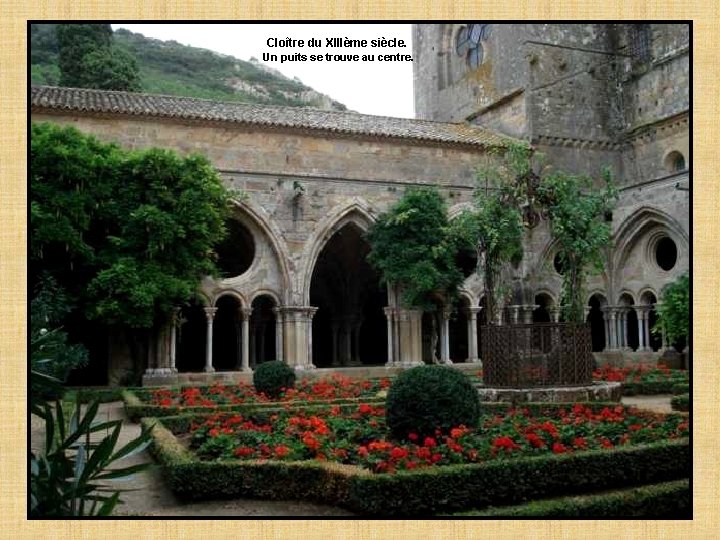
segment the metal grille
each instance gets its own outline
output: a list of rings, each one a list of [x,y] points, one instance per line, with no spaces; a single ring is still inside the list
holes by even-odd
[[[593,365],[591,349],[591,332],[588,324],[553,323],[532,323],[481,327],[481,356],[483,363],[483,378],[485,386],[523,388],[527,387],[587,385],[591,383]]]

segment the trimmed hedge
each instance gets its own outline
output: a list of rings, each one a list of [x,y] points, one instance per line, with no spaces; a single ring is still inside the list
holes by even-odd
[[[622,490],[605,494],[581,496],[538,501],[534,501],[524,505],[493,508],[481,511],[476,511],[454,514],[456,516],[500,517],[559,517],[582,518],[649,518],[692,519],[692,496],[689,479],[675,481]]]
[[[103,403],[118,401],[123,401],[122,393],[126,391],[131,390],[131,391],[140,390],[140,388],[110,387],[100,387],[96,388],[88,387],[68,387],[66,391],[66,395],[65,399],[69,401],[74,401],[76,395],[82,403],[88,403],[96,401]]]
[[[671,406],[673,410],[685,412],[689,412],[690,408],[690,398],[689,394],[682,394],[674,396],[671,400]]]
[[[480,414],[480,401],[478,393],[466,375],[456,369],[441,365],[426,365],[412,368],[400,374],[389,389],[386,405],[386,419],[388,428],[396,438],[405,439],[411,433],[424,437],[434,435],[436,428],[445,431],[461,425],[472,426],[477,424]]]
[[[679,384],[686,384],[686,379],[671,379],[647,382],[623,382],[622,391],[624,396],[643,395],[672,394],[675,386]]]
[[[284,362],[280,361],[270,361],[259,364],[253,374],[253,382],[256,392],[261,393],[270,398],[277,398],[287,389],[293,388],[296,380],[296,374],[294,370]]]
[[[213,408],[201,406],[179,406],[163,407],[146,403],[142,401],[136,392],[124,391],[122,395],[126,413],[133,422],[137,422],[144,418],[157,418],[190,414],[198,414],[222,412],[230,412],[247,413],[255,411],[282,410],[286,407],[305,410],[316,407],[326,408],[333,405],[339,405],[356,406],[362,403],[366,403],[376,406],[384,404],[384,399],[374,398],[345,398],[332,400],[311,402],[303,401],[252,403],[229,405],[219,405]]]
[[[674,385],[672,388],[672,393],[676,395],[683,394],[689,394],[690,389],[690,385],[687,383],[681,383]]]
[[[154,441],[153,450],[162,464],[170,487],[182,499],[209,499],[223,497],[248,497],[285,500],[291,499],[308,500],[345,507],[360,514],[390,516],[416,516],[522,503],[535,498],[552,497],[655,483],[687,478],[690,472],[691,454],[688,439],[581,453],[494,460],[480,464],[454,465],[411,471],[403,471],[393,475],[375,474],[355,466],[321,462],[227,461],[205,462],[198,460],[178,442],[163,423],[190,422],[190,416],[182,420],[145,418],[143,422],[155,422],[159,424],[153,432]]]

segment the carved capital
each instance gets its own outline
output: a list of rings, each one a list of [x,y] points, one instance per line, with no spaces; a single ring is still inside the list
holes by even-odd
[[[205,313],[207,322],[212,322],[218,310],[218,308],[214,307],[205,307],[203,309]]]

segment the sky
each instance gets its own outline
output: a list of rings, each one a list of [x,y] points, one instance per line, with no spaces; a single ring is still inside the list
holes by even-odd
[[[351,110],[367,114],[413,118],[413,74],[411,61],[378,61],[379,55],[412,55],[411,24],[280,24],[274,23],[236,24],[113,24],[113,29],[122,28],[150,37],[208,49],[244,60],[254,57],[261,61],[264,54],[275,54],[278,60],[262,62],[292,78],[296,77],[308,86],[344,104]],[[367,47],[329,47],[326,38],[367,40]],[[327,61],[326,55],[375,55],[375,61]],[[404,40],[405,47],[372,47],[371,40],[381,38]],[[321,47],[309,47],[309,39],[320,39]],[[305,41],[301,48],[297,42],[281,47],[288,39]],[[310,55],[323,55],[323,61],[310,61]],[[306,61],[291,60],[297,54],[308,56]],[[269,45],[268,40],[277,40],[277,46],[273,47]],[[290,59],[281,63],[282,55]]]

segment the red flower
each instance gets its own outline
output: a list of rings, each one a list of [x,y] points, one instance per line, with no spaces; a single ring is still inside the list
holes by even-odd
[[[545,445],[545,441],[535,433],[531,433],[527,435],[526,434],[526,438],[533,448],[543,448]]]
[[[495,439],[492,444],[495,449],[503,449],[507,451],[511,451],[514,449],[519,449],[520,447],[515,443],[511,437],[507,436],[502,436]]]
[[[277,446],[276,446],[274,451],[275,457],[280,458],[286,457],[290,452],[290,448],[284,445],[279,445]]]
[[[429,448],[424,447],[420,447],[415,452],[417,457],[421,459],[428,460],[429,460],[431,456],[431,452]]]
[[[244,447],[239,447],[235,449],[234,454],[235,456],[240,457],[245,457],[253,454],[255,451],[254,449],[246,446],[242,446]]]
[[[372,406],[368,404],[361,404],[358,410],[360,414],[369,415],[372,413]]]
[[[442,460],[442,455],[438,453],[432,455],[431,460],[432,463],[436,463]]]
[[[363,458],[367,457],[369,453],[368,450],[368,448],[364,446],[360,446],[358,449],[358,455]]]
[[[423,446],[428,447],[433,447],[437,446],[436,440],[434,438],[430,437],[426,437],[424,441]]]
[[[411,441],[416,442],[418,439],[418,435],[415,433],[409,433],[408,435],[408,439]]]
[[[169,398],[165,398],[160,401],[160,406],[166,408],[171,406],[172,402],[173,401]]]
[[[396,460],[398,460],[406,458],[409,454],[409,452],[405,449],[400,447],[396,447],[394,448],[393,448],[390,454],[391,459]]]
[[[573,446],[577,448],[584,449],[587,447],[587,441],[582,437],[577,437],[573,439]]]
[[[212,428],[214,429],[210,429],[209,432],[208,431],[210,437],[217,437],[220,433],[220,432],[218,428]]]
[[[566,453],[567,449],[564,444],[557,442],[555,442],[552,447],[552,451],[557,454],[562,453]]]

